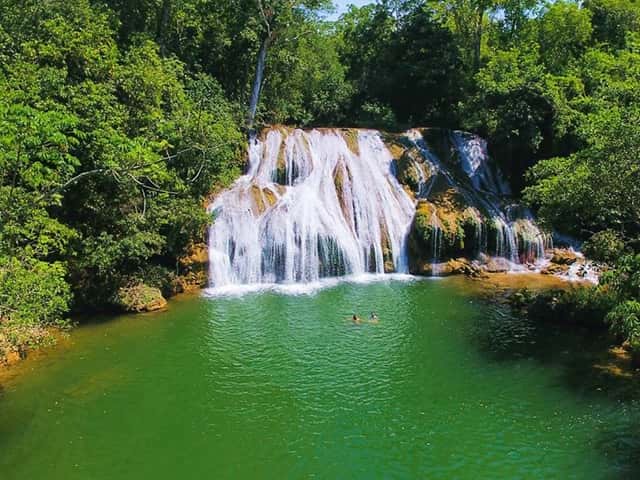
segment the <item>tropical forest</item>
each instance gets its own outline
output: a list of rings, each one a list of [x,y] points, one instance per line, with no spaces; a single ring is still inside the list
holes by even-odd
[[[289,478],[640,479],[640,2],[627,0],[0,0],[0,477],[4,479]]]

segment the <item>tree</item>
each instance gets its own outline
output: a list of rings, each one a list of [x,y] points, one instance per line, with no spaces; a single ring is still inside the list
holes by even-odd
[[[441,3],[439,7],[444,20],[449,23],[450,27],[457,37],[465,63],[472,74],[478,71],[480,67],[482,45],[488,20],[488,16],[498,5],[497,0],[448,0]]]
[[[638,32],[640,29],[640,5],[632,0],[589,0],[584,3],[584,8],[592,13],[592,21],[595,40],[600,43],[603,47],[613,51],[621,49],[625,47],[627,43],[627,36],[632,32]]]
[[[622,109],[618,108],[602,110],[590,116],[583,128],[589,143],[588,147],[568,157],[546,160],[539,163],[530,171],[529,179],[532,184],[525,191],[525,198],[538,209],[540,216],[561,231],[584,238],[602,230],[610,229],[618,233],[627,242],[635,243],[640,233],[640,165],[637,160],[637,153],[640,148],[640,111],[636,106]]]
[[[585,51],[591,39],[592,32],[591,19],[591,12],[571,2],[554,2],[538,20],[538,32],[541,57],[545,62],[551,72],[560,73],[572,62],[581,56]]]
[[[247,125],[249,129],[253,128],[254,122],[264,78],[264,73],[268,50],[277,38],[281,41],[291,40],[287,37],[288,29],[297,23],[304,23],[307,17],[319,9],[328,7],[327,0],[256,0],[258,8],[258,13],[262,22],[263,30],[255,66],[255,71],[248,108]]]

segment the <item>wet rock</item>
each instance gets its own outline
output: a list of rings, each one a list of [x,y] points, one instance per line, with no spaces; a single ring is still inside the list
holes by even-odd
[[[564,274],[569,271],[569,264],[562,264],[552,263],[543,269],[539,272],[546,275],[555,275]]]
[[[206,286],[208,281],[208,273],[209,257],[208,246],[202,242],[191,246],[186,254],[178,260],[179,270],[179,274],[172,279],[170,295],[198,290]]]
[[[424,159],[416,147],[405,150],[397,162],[397,177],[400,182],[401,183],[407,186],[414,192],[418,193],[421,177],[427,178],[431,175],[425,172],[425,168]]]
[[[553,249],[552,254],[551,263],[561,265],[571,265],[575,263],[580,257],[576,253],[571,250],[565,249]]]

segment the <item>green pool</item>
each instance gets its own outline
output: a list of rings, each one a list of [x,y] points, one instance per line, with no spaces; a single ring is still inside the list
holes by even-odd
[[[154,479],[284,478],[569,479],[640,478],[640,406],[633,391],[593,368],[595,352],[603,350],[597,340],[578,332],[571,335],[509,316],[472,293],[469,280],[449,279],[361,284],[341,284],[306,296],[264,292],[235,297],[193,297],[172,302],[168,311],[155,315],[127,316],[77,329],[66,343],[35,360],[25,362],[16,378],[5,383],[0,393],[0,479]],[[349,318],[355,310],[365,317],[373,309],[380,315],[379,324],[354,325]]]

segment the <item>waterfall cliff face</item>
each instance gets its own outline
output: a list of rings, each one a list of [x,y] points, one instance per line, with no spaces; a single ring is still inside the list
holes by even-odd
[[[460,255],[487,264],[487,259],[495,257],[513,265],[531,262],[543,256],[547,238],[537,227],[527,212],[509,203],[509,188],[486,153],[486,144],[480,138],[461,132],[411,130],[401,135],[386,135],[376,131],[326,129],[308,131],[272,128],[250,142],[247,173],[230,188],[218,196],[210,207],[214,220],[210,233],[210,281],[214,287],[237,284],[313,282],[321,278],[368,273],[408,272],[426,274],[442,273],[442,262]]]
[[[438,275],[444,262],[452,258],[461,257],[476,259],[486,270],[503,271],[517,269],[523,266],[533,267],[536,262],[544,257],[545,249],[551,247],[551,237],[539,229],[530,212],[513,202],[510,189],[497,166],[489,157],[485,141],[474,135],[460,131],[426,130],[421,131],[414,129],[407,132],[394,141],[406,147],[398,160],[399,176],[413,191],[417,200],[416,214],[410,238],[411,272],[416,273]],[[434,252],[430,258],[425,252]],[[412,177],[420,180],[412,182]]]
[[[393,159],[378,132],[362,131],[348,139],[337,131],[292,131],[270,130],[262,140],[253,140],[250,144],[248,173],[239,179],[233,187],[219,196],[211,206],[215,219],[210,234],[211,280],[214,286],[242,283],[311,282],[323,277],[372,272],[407,271],[405,240],[414,214],[414,202],[392,173]]]

